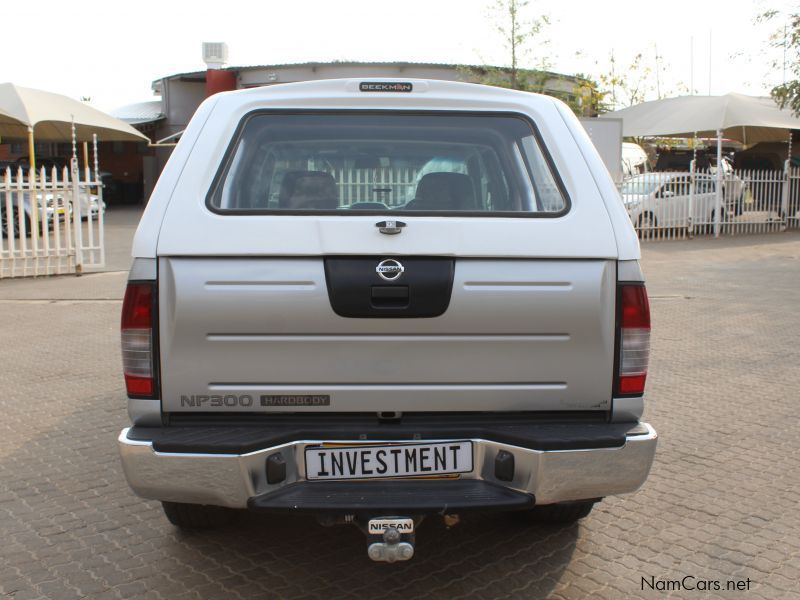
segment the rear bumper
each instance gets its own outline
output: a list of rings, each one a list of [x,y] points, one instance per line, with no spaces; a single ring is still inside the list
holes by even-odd
[[[317,511],[320,492],[327,496],[331,506],[342,512],[386,507],[347,504],[346,495],[336,493],[338,488],[353,490],[354,481],[338,487],[330,482],[307,482],[305,475],[305,447],[317,445],[330,440],[308,439],[287,442],[245,452],[229,453],[189,451],[190,447],[181,447],[179,441],[164,441],[164,430],[155,442],[130,429],[123,429],[118,439],[123,468],[129,485],[137,495],[148,499],[278,511]],[[385,490],[394,485],[401,494],[409,491],[405,487],[423,486],[423,495],[433,491],[446,500],[448,485],[460,482],[485,500],[471,508],[487,509],[522,508],[524,504],[542,504],[596,498],[635,491],[645,482],[651,466],[657,442],[657,434],[649,424],[632,424],[616,446],[591,446],[562,449],[540,449],[480,438],[470,438],[473,443],[473,470],[460,476],[456,482],[443,480],[403,480],[359,482],[365,492],[373,489],[386,502]],[[501,450],[514,455],[513,479],[503,482],[496,477],[495,460]],[[285,475],[279,482],[269,483],[267,475],[267,458],[279,453],[285,464]],[[424,512],[439,512],[447,508],[433,502]],[[423,438],[414,441],[446,441],[465,437]],[[516,494],[523,495],[506,505],[492,497],[507,499]],[[365,438],[353,437],[350,442],[363,445]],[[378,440],[370,438],[370,444],[382,441],[397,443],[398,439]],[[226,427],[219,427],[218,437],[224,437]],[[487,490],[498,493],[493,496],[484,494]],[[349,440],[336,439],[337,444]],[[560,433],[567,438],[567,430]],[[333,501],[333,496],[344,502]]]

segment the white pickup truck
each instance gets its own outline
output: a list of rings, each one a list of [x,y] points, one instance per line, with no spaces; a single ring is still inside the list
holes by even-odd
[[[578,120],[562,102],[545,96],[467,84],[425,80],[391,81],[369,79],[297,83],[214,95],[200,106],[159,179],[137,231],[122,317],[122,355],[131,424],[117,439],[129,486],[141,497],[160,500],[170,521],[180,527],[222,526],[242,510],[315,514],[323,524],[354,523],[367,534],[368,557],[382,562],[412,557],[416,530],[425,516],[506,510],[549,521],[572,521],[586,516],[601,497],[637,490],[648,476],[656,446],[656,431],[641,420],[648,361],[650,319],[637,238],[611,179]]]

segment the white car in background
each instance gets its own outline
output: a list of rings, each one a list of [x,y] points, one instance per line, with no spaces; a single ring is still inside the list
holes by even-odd
[[[695,227],[713,225],[715,217],[717,199],[715,178],[710,175],[695,175],[693,182],[690,173],[676,173],[658,172],[638,175],[626,181],[621,192],[623,202],[632,222],[642,234],[658,229],[673,228],[688,228],[690,214]],[[720,221],[724,220],[725,208],[720,206]]]
[[[102,211],[104,214],[106,206],[105,202],[100,199],[98,195],[81,191],[79,198],[80,198],[80,204],[81,218],[84,220],[88,219],[90,215],[94,220]]]
[[[626,142],[622,144],[622,155],[621,164],[623,176],[625,180],[640,174],[646,173],[651,171],[648,157],[644,149],[640,145],[633,143]]]
[[[3,237],[11,235],[18,238],[22,235],[29,237],[32,232],[33,223],[38,223],[38,230],[40,235],[46,231],[52,231],[55,221],[63,222],[68,211],[71,216],[73,209],[72,203],[65,202],[63,195],[50,193],[36,195],[38,202],[38,213],[34,216],[29,192],[24,192],[18,196],[15,192],[11,194],[11,210],[9,214],[6,199],[6,192],[1,192],[0,197],[0,231]],[[99,214],[105,211],[105,203],[96,195],[82,191],[79,196],[81,204],[81,220],[97,219]],[[22,211],[22,224],[20,220],[20,211]]]
[[[100,213],[105,213],[106,206],[104,201],[100,199],[98,195],[82,190],[79,195],[80,203],[80,208],[81,220],[86,220],[90,218],[97,219]],[[63,214],[64,210],[64,198],[62,194],[46,194],[47,206],[57,206],[60,213]],[[71,215],[73,210],[73,204],[69,202],[69,211]]]

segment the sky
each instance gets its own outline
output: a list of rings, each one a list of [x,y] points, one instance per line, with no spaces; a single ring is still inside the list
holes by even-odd
[[[0,65],[0,81],[61,93],[75,98],[88,97],[92,105],[108,112],[125,104],[154,99],[150,82],[168,74],[205,69],[201,51],[202,41],[223,41],[229,45],[229,65],[279,64],[312,61],[399,61],[507,65],[509,60],[489,9],[494,0],[299,0],[288,1],[204,0],[142,0],[123,2],[116,0],[39,0],[34,6],[5,0],[2,12],[4,58]],[[641,53],[643,69],[658,70],[661,96],[686,94],[693,83],[696,94],[738,92],[763,96],[784,78],[781,67],[772,68],[773,59],[782,62],[782,51],[768,50],[768,36],[783,24],[754,25],[755,16],[769,8],[800,10],[800,4],[779,0],[671,0],[667,2],[532,0],[524,12],[531,18],[545,14],[551,21],[536,42],[520,65],[534,67],[544,63],[553,71],[597,77],[610,73],[613,54],[617,72],[629,73],[634,57]],[[648,99],[656,99],[655,79],[652,75]],[[626,100],[620,90],[618,102]]]

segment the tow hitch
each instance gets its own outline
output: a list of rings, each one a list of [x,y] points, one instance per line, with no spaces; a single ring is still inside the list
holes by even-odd
[[[317,515],[317,519],[320,525],[327,527],[349,524],[357,526],[366,536],[368,557],[373,561],[392,563],[412,559],[415,553],[415,536],[416,530],[424,519],[425,515],[403,516],[376,516],[349,514],[338,515]],[[461,520],[457,514],[443,514],[444,522],[448,529],[458,524]]]
[[[365,528],[361,523],[357,523],[367,536],[367,552],[370,559],[377,562],[390,562],[410,560],[414,556],[415,533],[416,526],[422,521],[422,516],[416,519],[409,517],[376,517],[368,520]]]

